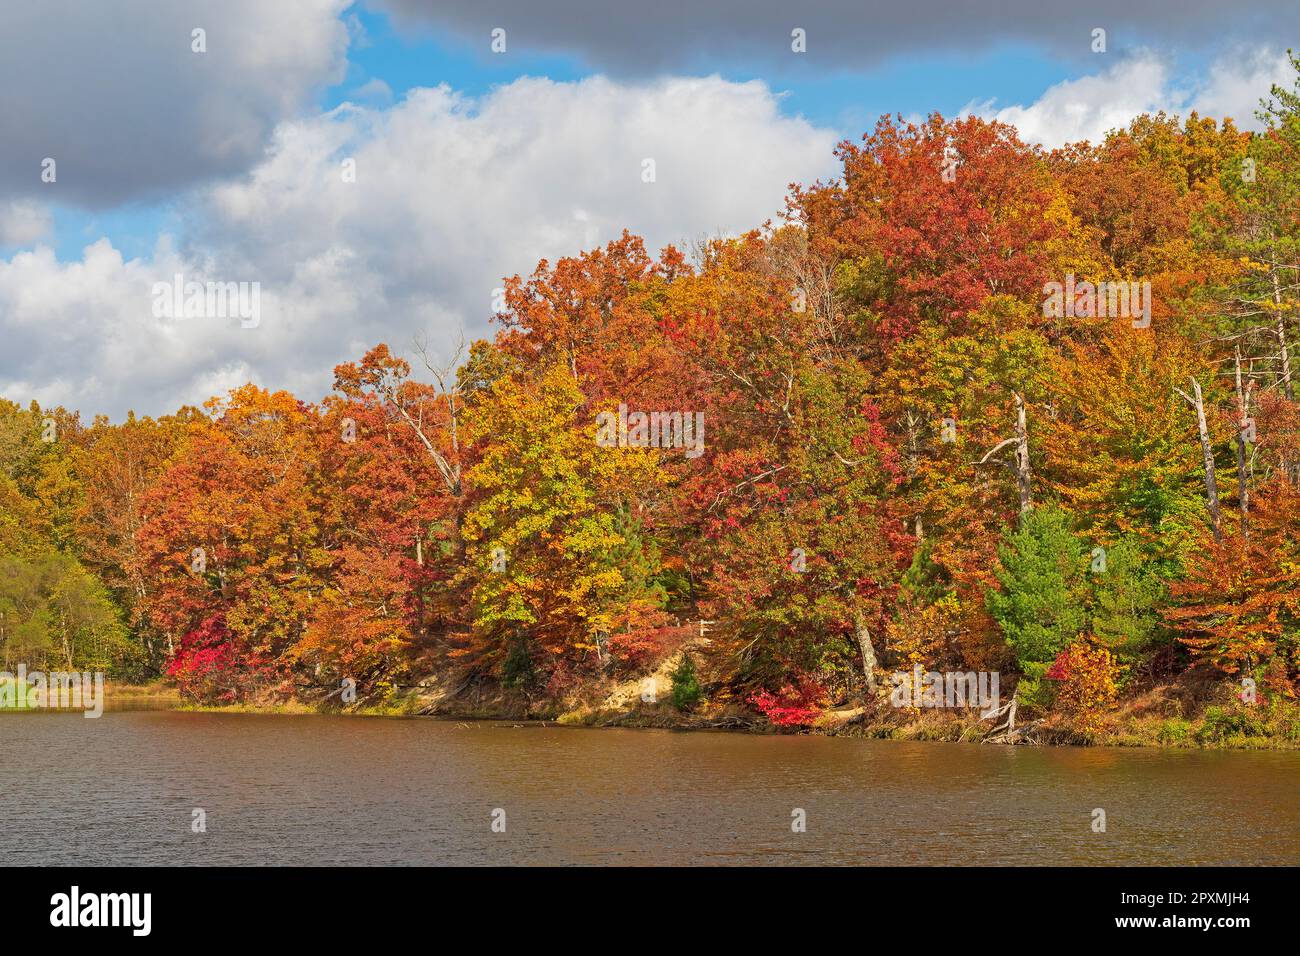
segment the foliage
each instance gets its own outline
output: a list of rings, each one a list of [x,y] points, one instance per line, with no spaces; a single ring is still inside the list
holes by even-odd
[[[1044,676],[1057,684],[1054,706],[1057,711],[1067,717],[1077,729],[1089,734],[1098,733],[1106,724],[1106,713],[1116,699],[1119,668],[1110,652],[1103,648],[1093,648],[1084,640],[1078,640],[1061,652]]]
[[[683,654],[681,660],[670,673],[673,705],[679,710],[687,710],[695,706],[703,696],[694,662],[689,654]]]
[[[1168,642],[1168,631],[1159,613],[1168,599],[1166,587],[1152,562],[1145,560],[1139,542],[1128,536],[1103,553],[1105,570],[1090,575],[1093,585],[1091,632],[1096,643],[1108,649],[1124,664],[1134,664]]]
[[[1021,665],[1050,662],[1087,626],[1085,561],[1081,546],[1069,526],[1070,516],[1060,509],[1044,508],[1028,513],[1020,529],[1009,533],[999,551],[1000,566],[996,574],[1000,590],[990,592],[988,600],[991,613],[1003,630]]]
[[[826,688],[802,674],[796,682],[783,685],[776,693],[765,690],[759,691],[749,698],[750,703],[776,727],[795,727],[811,725],[819,718],[826,701]]]

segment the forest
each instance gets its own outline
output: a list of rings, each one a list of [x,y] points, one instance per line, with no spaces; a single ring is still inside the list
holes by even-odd
[[[1294,382],[1300,297],[1300,86],[1262,91],[1258,133],[1202,116],[1143,115],[1101,141],[1048,150],[1023,144],[1013,127],[974,117],[882,118],[871,132],[837,147],[842,173],[832,181],[792,185],[780,220],[654,255],[634,233],[504,281],[492,341],[379,344],[334,369],[330,395],[302,397],[250,384],[166,416],[84,421],[78,411],[0,400],[0,652],[3,668],[102,669],[117,683],[168,682],[199,704],[341,701],[338,688],[351,681],[358,705],[400,702],[435,681],[518,714],[558,714],[672,663],[672,699],[657,706],[687,713],[749,712],[775,726],[816,727],[837,708],[887,712],[891,672],[995,671],[1024,714],[1086,739],[1100,735],[1139,700],[1181,720],[1212,710],[1218,727],[1260,727],[1300,742],[1300,521],[1300,411]]]

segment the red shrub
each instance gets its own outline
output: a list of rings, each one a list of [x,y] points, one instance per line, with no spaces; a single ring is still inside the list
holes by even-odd
[[[207,618],[196,628],[185,635],[167,669],[168,676],[172,678],[183,696],[205,703],[231,703],[247,697],[249,689],[272,672],[260,655],[248,652],[236,646],[234,639],[227,629],[223,615],[217,614]]]
[[[751,696],[748,701],[774,725],[790,727],[812,725],[821,714],[827,698],[827,692],[820,684],[808,677],[799,677],[797,687],[786,683],[777,694],[764,690]]]

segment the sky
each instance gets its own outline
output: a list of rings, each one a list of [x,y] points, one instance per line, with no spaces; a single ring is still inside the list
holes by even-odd
[[[417,336],[445,355],[456,338],[492,335],[493,297],[505,278],[617,238],[625,228],[644,237],[649,249],[748,230],[780,215],[789,184],[835,177],[834,144],[863,135],[881,115],[975,114],[1015,124],[1024,140],[1047,147],[1101,137],[1143,112],[1229,116],[1245,129],[1259,128],[1254,111],[1272,83],[1293,84],[1285,40],[1300,37],[1300,7],[1292,0],[1257,0],[1234,8],[1217,0],[983,0],[821,0],[656,0],[655,4],[580,0],[45,0],[38,4],[0,0],[0,397],[110,416],[166,414],[250,382],[314,401],[329,392],[333,367],[383,342],[408,355]],[[180,282],[258,283],[258,318],[159,314],[159,289]]]

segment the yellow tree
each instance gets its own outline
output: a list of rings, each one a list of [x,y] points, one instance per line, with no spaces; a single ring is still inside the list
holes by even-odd
[[[513,683],[528,685],[525,674],[548,679],[555,690],[580,666],[596,667],[601,659],[601,642],[613,626],[625,580],[615,556],[625,541],[617,526],[630,501],[663,482],[656,449],[605,447],[597,443],[596,409],[588,407],[567,363],[556,363],[534,375],[505,375],[467,407],[467,429],[477,462],[465,475],[470,502],[462,527],[467,552],[463,578],[472,599],[474,638],[468,652]]]

